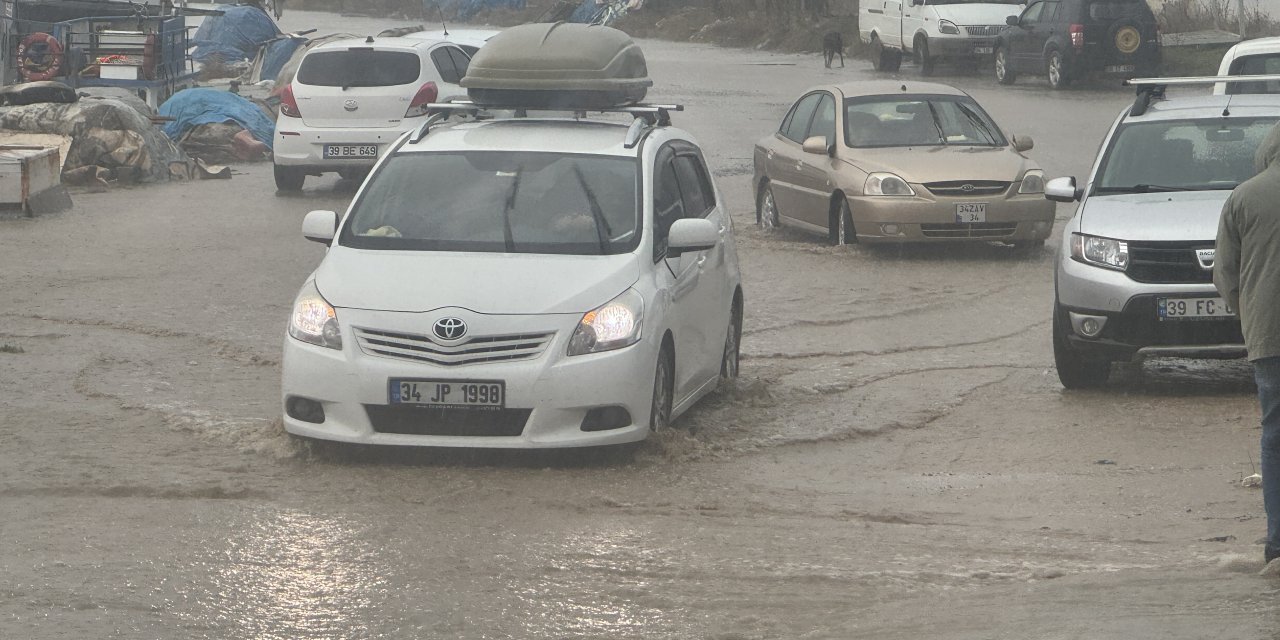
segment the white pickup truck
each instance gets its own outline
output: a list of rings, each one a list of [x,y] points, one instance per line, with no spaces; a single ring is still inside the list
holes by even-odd
[[[943,59],[974,64],[992,56],[995,37],[1006,25],[1006,17],[1021,14],[1024,0],[1010,0],[1003,2],[992,0],[861,0],[859,12],[859,28],[861,41],[868,46],[873,65],[878,71],[897,71],[904,53],[912,56],[923,75],[932,75],[936,62]]]

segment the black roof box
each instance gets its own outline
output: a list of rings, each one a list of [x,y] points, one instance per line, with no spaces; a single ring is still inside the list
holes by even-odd
[[[489,106],[583,109],[616,107],[637,103],[645,97],[648,87],[652,86],[643,52],[626,33],[613,28],[572,23],[525,24],[506,29],[486,42],[473,58],[461,83],[475,104]]]

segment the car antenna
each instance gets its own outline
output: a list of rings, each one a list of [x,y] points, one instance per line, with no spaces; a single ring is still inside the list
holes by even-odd
[[[369,44],[375,43],[374,42],[374,38],[372,35],[368,36],[367,37],[365,42]]]
[[[1229,94],[1227,98],[1227,101],[1222,113],[1222,117],[1229,117],[1230,113],[1229,109],[1230,107],[1230,102],[1232,101],[1233,95]]]
[[[437,8],[440,18],[442,25],[442,32],[445,37],[449,36],[446,21],[442,8],[438,2],[437,4]]]
[[[901,84],[901,91],[905,92],[907,91],[907,87],[904,83],[902,86]]]

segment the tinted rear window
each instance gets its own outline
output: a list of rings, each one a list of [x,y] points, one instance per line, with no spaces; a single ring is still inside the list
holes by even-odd
[[[1107,0],[1087,3],[1087,15],[1091,20],[1107,22],[1122,18],[1141,18],[1151,12],[1143,0]]]
[[[326,51],[313,53],[305,57],[297,75],[298,82],[308,85],[334,87],[368,87],[405,85],[415,83],[420,75],[420,59],[416,53],[397,51],[377,51],[369,49],[352,49],[344,51]]]
[[[1238,58],[1233,61],[1229,71],[1229,75],[1275,75],[1280,74],[1280,54],[1263,54]],[[1259,82],[1232,83],[1226,85],[1226,94],[1273,94],[1280,93],[1280,81],[1263,81]]]

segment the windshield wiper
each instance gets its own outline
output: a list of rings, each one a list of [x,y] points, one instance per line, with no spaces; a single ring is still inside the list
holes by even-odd
[[[997,138],[993,134],[979,115],[971,110],[968,106],[960,102],[955,102],[956,106],[971,124],[980,129],[987,139],[989,145],[994,145]]]
[[[1186,191],[1195,190],[1189,187],[1159,185],[1153,184],[1136,184],[1127,190],[1139,193],[1171,191]]]
[[[515,246],[510,217],[510,213],[514,208],[515,202],[523,173],[523,167],[518,167],[513,181],[510,192],[503,208],[503,221],[504,243],[505,249],[507,253],[515,253]]]
[[[607,254],[608,243],[612,233],[593,190],[589,186],[579,166],[575,163],[573,170],[578,181],[588,201],[595,224],[601,256]]]
[[[926,104],[929,108],[934,126],[939,138],[940,143],[944,146],[948,144],[945,133],[940,122],[938,114],[932,102],[926,102]]]

